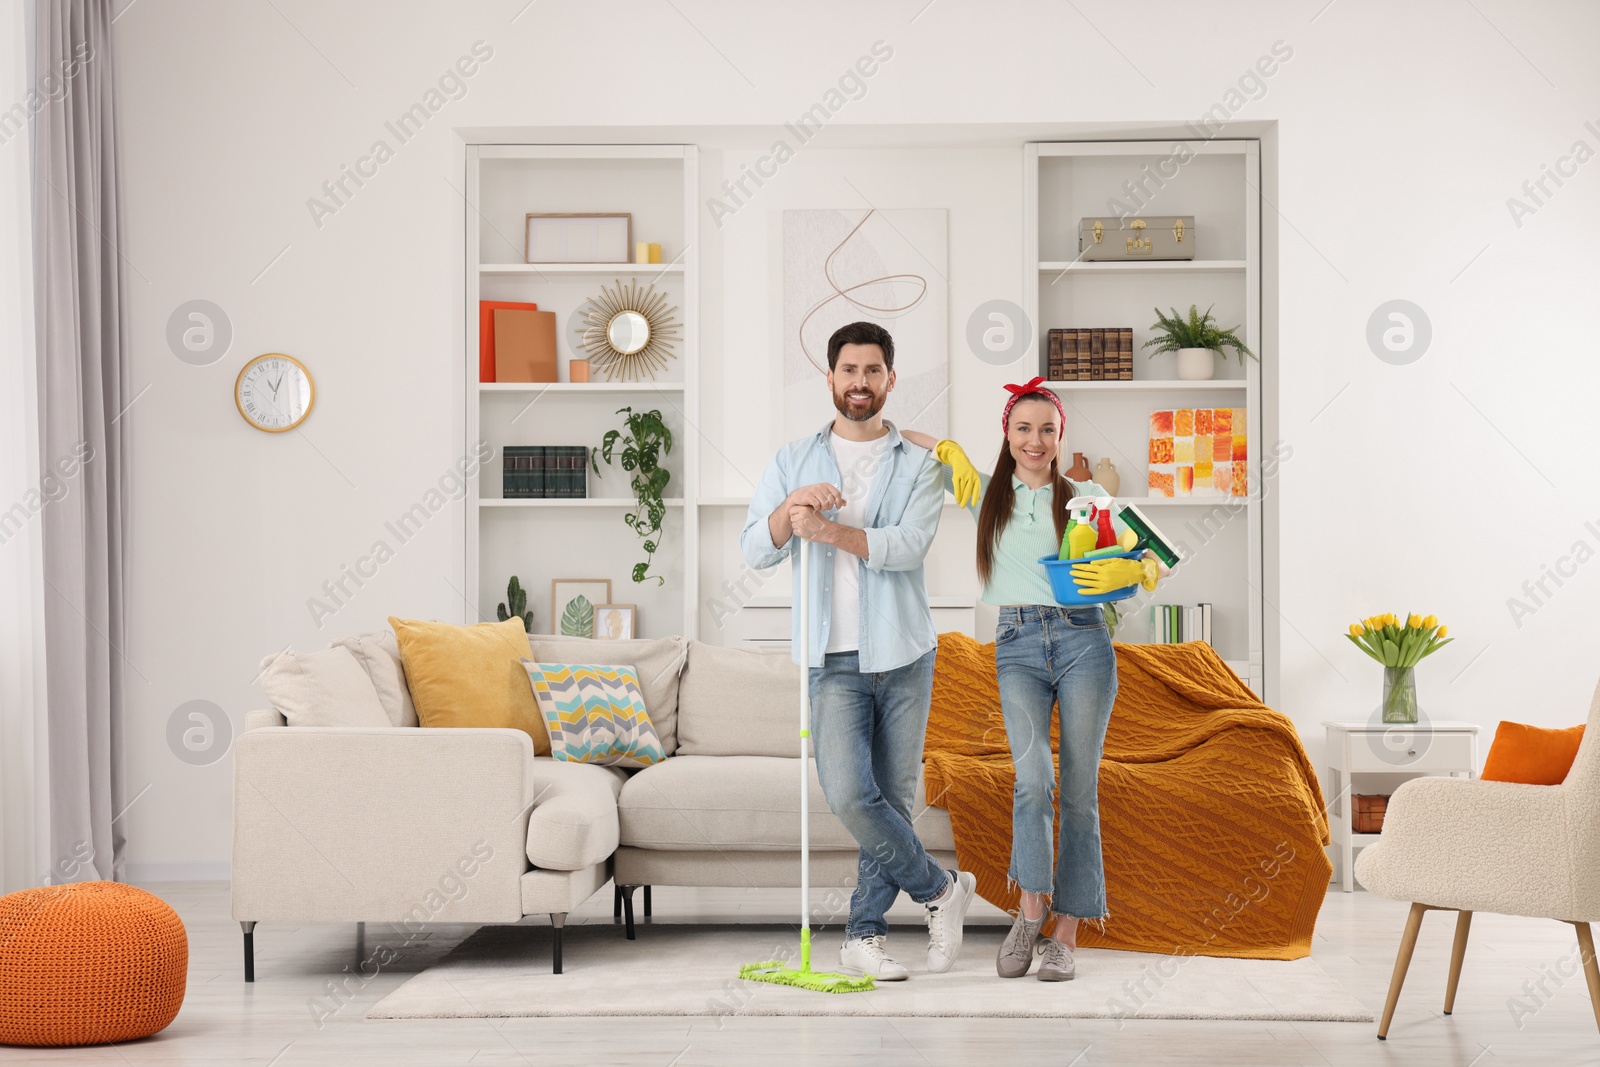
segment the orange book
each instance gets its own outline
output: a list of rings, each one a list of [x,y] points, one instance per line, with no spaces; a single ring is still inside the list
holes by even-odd
[[[497,382],[517,382],[552,383],[558,381],[555,313],[501,308],[494,311],[496,341],[495,372]]]
[[[495,309],[537,310],[536,303],[493,301],[480,301],[480,348],[479,357],[480,383],[492,383],[496,382],[495,361],[494,313]]]

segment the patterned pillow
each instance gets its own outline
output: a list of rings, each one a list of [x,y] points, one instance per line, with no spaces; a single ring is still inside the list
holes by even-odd
[[[539,708],[550,735],[552,757],[564,761],[641,768],[664,760],[664,751],[646,710],[635,668],[628,665],[538,663],[524,658],[522,663],[528,675]]]

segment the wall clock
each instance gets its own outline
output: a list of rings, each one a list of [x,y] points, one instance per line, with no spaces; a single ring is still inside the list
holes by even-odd
[[[249,360],[239,373],[235,387],[236,404],[241,415],[249,425],[265,432],[276,433],[286,432],[300,425],[310,413],[315,399],[315,384],[305,366],[293,357],[279,353],[268,353]]]

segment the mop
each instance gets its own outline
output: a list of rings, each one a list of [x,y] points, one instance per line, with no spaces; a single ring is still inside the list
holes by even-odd
[[[742,979],[795,986],[820,992],[843,993],[874,990],[875,984],[871,976],[851,976],[838,973],[812,972],[811,967],[811,942],[809,924],[809,782],[806,741],[810,738],[809,657],[809,542],[802,539],[799,546],[799,642],[801,669],[800,700],[800,829],[801,851],[800,900],[800,968],[790,967],[781,959],[743,965],[738,976]]]

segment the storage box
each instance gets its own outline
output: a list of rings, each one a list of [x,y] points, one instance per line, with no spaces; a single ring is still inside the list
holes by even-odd
[[[1382,831],[1388,795],[1352,795],[1352,831],[1356,833],[1378,833]]]
[[[1162,260],[1191,260],[1195,258],[1196,238],[1193,216],[1153,216],[1146,218],[1091,217],[1080,220],[1079,259],[1083,261]]]

